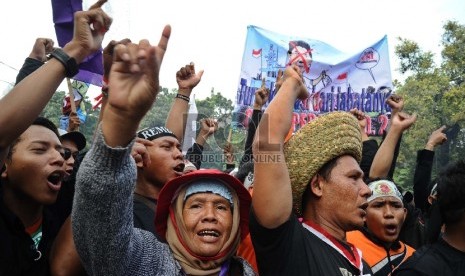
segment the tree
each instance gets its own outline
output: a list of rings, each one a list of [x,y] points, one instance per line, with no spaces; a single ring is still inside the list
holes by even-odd
[[[93,138],[93,135],[97,126],[99,114],[99,109],[95,110],[93,109],[89,99],[85,96],[84,104],[87,114],[85,123],[81,124],[79,130],[86,138],[87,142],[87,148],[89,148]],[[62,114],[61,110],[63,102],[66,92],[62,91],[56,91],[40,115],[49,119],[58,127],[60,118]]]
[[[423,52],[417,43],[413,41],[399,37],[400,44],[396,46],[395,51],[396,54],[400,60],[400,66],[399,71],[402,73],[406,73],[409,71],[415,72],[419,76],[430,72],[434,65],[433,59],[434,55],[430,52]]]
[[[172,89],[170,92],[168,88],[161,88],[158,94],[155,102],[152,107],[147,113],[143,119],[140,125],[140,129],[147,127],[160,126],[164,126],[167,117],[174,99],[178,89]]]
[[[221,162],[223,155],[223,149],[231,133],[231,139],[230,141],[234,149],[236,157],[236,161],[242,157],[242,151],[244,147],[246,134],[242,131],[231,128],[232,116],[232,112],[234,108],[233,103],[230,99],[225,98],[220,92],[215,92],[213,87],[209,96],[203,100],[197,100],[197,108],[199,113],[198,120],[208,117],[217,119],[219,124],[218,132],[207,141],[208,145],[204,148],[205,156],[211,157],[212,162],[208,161],[203,163],[202,167],[223,169],[223,162]]]
[[[196,99],[198,114],[197,121],[208,117],[217,119],[219,123],[219,128],[215,135],[209,138],[204,148],[204,160],[201,167],[223,169],[222,158],[222,150],[227,140],[231,126],[231,115],[233,108],[233,102],[229,99],[225,98],[220,92],[217,92],[212,88],[210,96],[201,100]],[[141,123],[140,128],[165,125],[166,118],[176,95],[177,89],[168,90],[167,88],[162,88],[158,95],[156,100],[153,106],[146,115]],[[240,131],[232,131],[232,142],[236,151],[243,149],[245,140],[245,134]],[[236,159],[241,158],[240,152]],[[199,129],[197,126],[197,135]]]
[[[464,131],[465,115],[463,111],[465,107],[465,87],[463,83],[465,76],[465,26],[449,20],[444,26],[445,31],[442,37],[442,61],[440,66],[436,66],[433,61],[434,55],[430,52],[423,52],[417,43],[406,39],[399,38],[400,42],[395,51],[400,60],[400,72],[410,74],[403,83],[396,82],[397,93],[405,97],[405,109],[409,112],[418,113],[418,119],[414,126],[404,135],[396,169],[395,180],[405,188],[411,186],[416,161],[415,156],[416,151],[423,148],[431,132],[444,124],[448,127],[446,131],[448,138],[447,143],[439,147],[436,151],[433,169],[433,177],[437,174],[438,170],[451,161],[462,158],[465,153]]]
[[[444,60],[442,67],[444,71],[449,77],[455,86],[460,86],[464,82],[465,78],[465,60],[464,56],[465,52],[465,30],[464,26],[455,21],[448,21],[444,26],[445,31],[442,37],[442,44],[444,48],[442,51],[442,57]]]
[[[61,114],[61,109],[63,104],[63,100],[65,96],[65,92],[63,91],[56,91],[41,113],[40,116],[46,117],[46,118],[50,120],[57,126],[59,126],[59,119],[62,113]]]
[[[223,169],[222,154],[222,150],[229,136],[230,128],[232,133],[231,137],[231,141],[237,153],[236,160],[241,158],[241,152],[244,146],[246,134],[242,131],[231,129],[231,114],[233,109],[233,104],[231,100],[226,98],[219,92],[215,92],[212,87],[210,96],[202,100],[196,100],[199,115],[197,120],[208,117],[217,119],[219,123],[219,128],[215,135],[209,138],[203,152],[207,158],[201,167]],[[154,104],[140,124],[139,129],[154,126],[164,126],[168,114],[178,89],[161,88],[156,100]],[[86,98],[85,103],[87,118],[85,123],[80,125],[80,130],[85,136],[88,142],[86,146],[90,147],[97,124],[100,110],[93,110],[90,101]],[[44,109],[41,115],[49,119],[58,126],[61,113],[62,102],[65,95],[65,91],[57,91]]]

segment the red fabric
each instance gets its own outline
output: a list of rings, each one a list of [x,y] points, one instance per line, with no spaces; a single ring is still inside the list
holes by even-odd
[[[257,273],[258,271],[258,267],[255,254],[250,234],[248,234],[245,238],[240,244],[237,253],[237,255],[241,257],[247,261],[253,268]]]
[[[324,241],[335,248],[338,248],[347,259],[351,262],[354,267],[359,268],[361,267],[361,263],[362,263],[361,257],[359,253],[354,245],[348,242],[346,244],[351,248],[350,252],[339,240],[334,237],[322,227],[319,225],[309,220],[304,220],[303,223],[304,223],[312,228],[317,231],[327,239],[326,242],[323,238],[322,240]]]
[[[31,235],[37,231],[40,227],[41,225],[43,220],[42,217],[35,222],[35,223],[30,226],[25,228],[25,231],[30,235]]]
[[[156,230],[160,237],[164,240],[166,239],[167,222],[170,212],[170,208],[172,200],[178,190],[181,186],[191,182],[196,179],[203,178],[212,178],[217,179],[226,183],[237,193],[239,200],[240,208],[239,206],[240,217],[241,241],[249,233],[249,229],[248,225],[249,221],[249,214],[251,203],[251,197],[248,191],[238,179],[230,175],[215,169],[208,169],[204,170],[198,170],[175,178],[165,184],[160,192],[158,200],[155,222]]]

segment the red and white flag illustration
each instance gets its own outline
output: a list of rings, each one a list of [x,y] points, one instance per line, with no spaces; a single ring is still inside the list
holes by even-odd
[[[262,52],[262,49],[253,49],[252,52],[252,56],[256,58],[260,57]]]
[[[337,80],[343,80],[347,79],[347,72],[344,73],[339,75],[338,74]]]

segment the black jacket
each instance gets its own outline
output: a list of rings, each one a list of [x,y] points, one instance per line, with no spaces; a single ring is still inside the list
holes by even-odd
[[[462,252],[447,244],[441,237],[437,242],[431,245],[426,245],[418,250],[405,262],[396,270],[395,270],[393,275],[426,275],[461,276],[465,276],[465,252]]]
[[[42,226],[42,238],[39,244],[38,251],[35,248],[33,240],[25,230],[24,226],[18,217],[11,212],[3,203],[3,199],[0,202],[0,275],[6,275],[10,276],[21,275],[32,275],[37,276],[46,275],[50,275],[49,266],[49,255],[52,244],[58,232],[59,228],[51,217],[50,213],[44,211]],[[2,196],[0,191],[1,198]]]

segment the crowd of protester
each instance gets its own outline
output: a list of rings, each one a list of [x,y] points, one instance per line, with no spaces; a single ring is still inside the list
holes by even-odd
[[[139,129],[140,122],[156,100],[159,89],[159,74],[171,34],[171,26],[165,26],[156,45],[144,39],[136,43],[127,38],[112,41],[103,49],[104,81],[99,122],[91,142],[78,131],[82,121],[75,109],[67,110],[66,122],[60,121],[60,128],[40,114],[62,81],[75,75],[79,64],[102,47],[102,41],[113,20],[101,8],[107,0],[100,0],[88,10],[75,13],[73,38],[62,48],[55,48],[52,39],[38,38],[17,77],[16,85],[0,102],[0,275],[345,275],[465,275],[465,164],[463,160],[449,164],[435,179],[431,179],[434,150],[447,140],[443,125],[432,132],[423,149],[419,149],[413,183],[406,183],[414,192],[404,191],[393,179],[402,135],[416,122],[416,116],[404,111],[404,98],[393,94],[385,103],[392,109],[388,129],[380,144],[366,134],[366,116],[361,110],[337,111],[321,115],[293,133],[291,121],[295,101],[308,97],[302,69],[295,63],[278,72],[273,100],[269,101],[270,91],[263,80],[262,87],[257,89],[242,157],[237,167],[231,143],[224,145],[225,170],[202,167],[203,148],[218,128],[215,118],[200,119],[198,136],[184,156],[181,149],[186,123],[182,118],[187,113],[191,94],[202,78],[203,72],[190,63],[180,68],[176,75],[178,90],[165,124]]]

